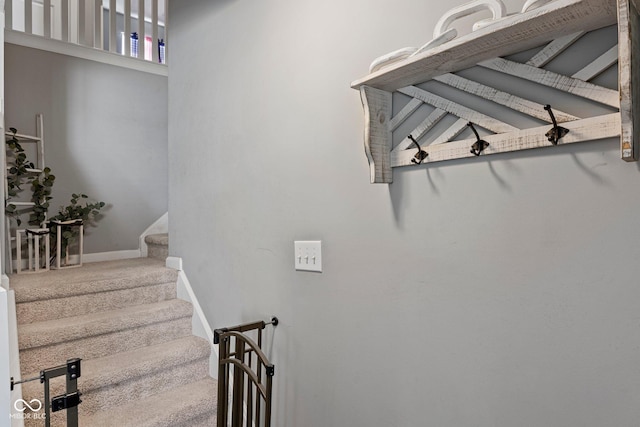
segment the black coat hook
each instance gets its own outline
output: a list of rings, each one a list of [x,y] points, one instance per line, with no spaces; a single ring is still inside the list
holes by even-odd
[[[475,135],[477,140],[476,141],[472,146],[470,152],[476,156],[479,156],[483,150],[487,148],[490,144],[487,142],[481,139],[472,122],[468,122],[467,126],[469,126],[472,130]]]
[[[428,157],[428,153],[426,151],[422,150],[419,144],[418,143],[411,134],[407,136],[416,146],[418,150],[419,151],[415,154],[413,159],[411,159],[411,162],[415,164],[421,164],[426,157]]]
[[[563,127],[558,126],[557,122],[553,113],[551,106],[547,104],[544,108],[549,114],[551,118],[553,124],[553,128],[548,131],[545,135],[548,139],[553,145],[557,145],[559,140],[567,134],[569,133],[569,130]]]

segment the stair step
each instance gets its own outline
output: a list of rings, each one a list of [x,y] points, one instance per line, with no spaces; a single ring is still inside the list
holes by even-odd
[[[16,313],[19,324],[25,324],[95,313],[101,311],[108,311],[133,306],[158,302],[177,298],[176,281],[167,283],[155,284],[145,284],[137,287],[72,296],[47,300],[30,301],[16,304]]]
[[[217,382],[209,377],[202,380],[166,391],[140,400],[132,400],[129,404],[118,407],[117,410],[111,409],[102,410],[95,413],[80,416],[79,425],[97,427],[121,427],[125,426],[148,427],[186,427],[215,426]]]
[[[169,253],[168,244],[169,246],[168,235],[169,234],[166,233],[162,234],[154,234],[145,236],[145,242],[147,245],[147,256],[153,259],[164,260],[168,257]]]
[[[82,268],[51,271],[43,274],[13,275],[10,281],[16,296],[18,319],[18,333],[22,378],[37,376],[40,370],[66,364],[66,359],[78,357],[82,359],[82,374],[78,381],[83,403],[79,406],[80,426],[198,427],[213,426],[216,421],[216,382],[209,377],[210,343],[192,335],[192,307],[190,303],[176,299],[177,271],[166,268],[163,261],[147,258],[137,259],[85,264]],[[35,381],[23,385],[23,397],[29,401],[42,398],[43,385]],[[51,396],[63,394],[65,387],[65,377],[51,379]],[[51,427],[66,426],[65,410],[52,414]],[[25,419],[25,427],[41,427],[42,419]],[[160,238],[150,246],[167,248]]]
[[[81,268],[54,270],[39,274],[17,274],[11,275],[10,280],[11,288],[15,291],[16,304],[34,301],[55,299],[125,289],[130,289],[153,284],[176,282],[178,274],[176,270],[165,267],[164,263],[155,259],[143,258],[91,263],[84,264]]]
[[[114,310],[41,322],[18,325],[18,331],[22,377],[38,372],[42,369],[66,363],[67,359],[78,357],[84,359],[95,358],[169,341],[191,334],[192,305],[182,300],[171,300]]]
[[[169,242],[168,233],[161,233],[157,234],[152,234],[145,236],[145,243],[163,246],[168,246]]]
[[[209,367],[210,344],[206,340],[194,336],[190,336],[165,343],[94,359],[83,360],[81,376],[78,380],[78,388],[82,394],[82,403],[79,408],[80,414],[89,414],[130,403],[132,395],[139,399],[167,390],[204,379],[208,377]],[[43,401],[43,385],[36,382],[23,384],[23,398],[28,401],[34,398]],[[59,381],[51,381],[51,396],[62,395],[65,391],[65,381],[61,377]]]

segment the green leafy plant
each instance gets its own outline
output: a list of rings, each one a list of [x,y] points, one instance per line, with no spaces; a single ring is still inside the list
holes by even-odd
[[[17,137],[17,129],[12,127],[10,129],[11,134],[6,141],[6,145],[8,149],[6,152],[8,169],[6,178],[7,184],[7,198],[5,202],[5,212],[7,216],[15,218],[17,224],[21,225],[21,220],[19,217],[19,210],[15,204],[10,203],[11,198],[16,197],[22,191],[22,187],[35,167],[33,163],[28,160],[26,154]]]
[[[28,160],[25,151],[16,136],[17,132],[17,128],[10,128],[12,135],[6,141],[7,146],[10,150],[7,151],[7,163],[9,167],[7,175],[8,191],[8,197],[16,197],[22,189],[21,187],[26,177],[29,173],[29,169],[34,169],[35,167],[33,163]]]
[[[51,172],[51,168],[45,167],[43,171],[32,179],[31,184],[32,196],[31,200],[34,204],[28,220],[29,225],[41,227],[46,220],[48,209],[50,205],[49,201],[52,199],[51,195],[53,184],[55,180],[55,176]]]

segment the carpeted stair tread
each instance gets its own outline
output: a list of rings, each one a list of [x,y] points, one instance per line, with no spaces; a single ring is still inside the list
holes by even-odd
[[[157,234],[152,234],[145,236],[145,243],[150,244],[164,246],[168,246],[169,242],[169,240],[168,233],[161,233]]]
[[[166,260],[169,254],[169,238],[167,232],[162,234],[153,234],[145,236],[145,242],[147,245],[147,255],[149,258],[161,260]]]
[[[139,377],[153,374],[155,372],[163,371],[170,367],[181,363],[185,364],[203,358],[208,358],[210,354],[210,346],[207,340],[194,336],[189,336],[169,342],[95,359],[90,359],[83,363],[81,382],[83,390],[90,390],[102,387],[109,382],[123,382],[129,380],[133,377]]]
[[[132,399],[131,403],[118,407],[117,410],[107,409],[95,413],[80,416],[79,425],[95,427],[124,427],[128,426],[145,427],[190,427],[200,424],[206,419],[214,420],[214,413],[216,404],[217,382],[209,377],[202,380],[156,394],[140,400]]]
[[[101,311],[115,310],[127,307],[175,299],[177,294],[176,281],[167,283],[153,284],[132,288],[127,288],[90,294],[77,295],[61,298],[25,302],[16,304],[16,313],[19,324],[24,324],[94,313]]]
[[[192,307],[190,303],[176,299],[150,304],[128,307],[122,309],[89,314],[21,325],[19,327],[19,348],[22,350],[81,339],[85,337],[107,334],[118,330],[131,329],[144,325],[163,322],[192,315]]]
[[[85,264],[80,268],[61,270],[53,270],[40,274],[32,274],[12,275],[10,279],[11,287],[15,291],[16,303],[40,300],[46,300],[86,294],[91,294],[121,289],[132,288],[161,283],[176,282],[178,274],[176,270],[165,267],[164,262],[150,258],[137,258],[124,260],[90,263]]]
[[[21,372],[23,377],[31,377],[43,368],[57,366],[65,363],[67,359],[75,357],[84,359],[97,358],[146,346],[158,344],[180,338],[191,334],[191,316],[173,320],[145,325],[137,328],[115,331],[109,334],[86,337],[82,339],[54,344],[20,351]]]
[[[78,381],[78,388],[83,394],[83,403],[80,408],[81,413],[95,412],[97,409],[110,407],[125,403],[133,394],[139,397],[153,394],[172,386],[178,386],[205,378],[208,374],[208,363],[210,352],[210,346],[207,340],[193,336],[189,336],[165,343],[94,359],[83,360],[81,366],[81,375]],[[35,382],[23,384],[23,396],[28,401],[34,398],[42,400],[43,390],[42,384]],[[51,395],[59,395],[65,393],[65,384],[63,378],[51,381]],[[180,368],[184,366],[184,373]]]

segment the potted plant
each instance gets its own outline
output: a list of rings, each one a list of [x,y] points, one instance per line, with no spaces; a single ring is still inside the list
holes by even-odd
[[[61,206],[57,214],[49,219],[49,223],[50,233],[54,242],[57,242],[60,238],[60,253],[57,252],[57,245],[51,260],[56,259],[57,266],[60,267],[64,258],[64,265],[69,265],[69,248],[78,241],[82,241],[82,236],[85,224],[92,224],[97,218],[101,210],[105,205],[103,201],[91,202],[88,201],[89,197],[85,194],[79,193],[80,194],[73,193],[69,204],[65,206]],[[80,201],[84,199],[84,204]]]

